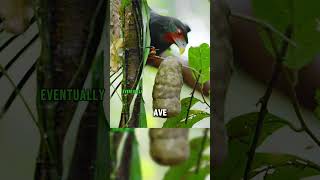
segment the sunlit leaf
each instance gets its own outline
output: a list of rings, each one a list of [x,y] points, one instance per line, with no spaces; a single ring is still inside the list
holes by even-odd
[[[163,128],[173,128],[177,127],[178,123],[182,120],[186,118],[189,105],[191,97],[189,97],[181,100],[181,110],[180,114],[174,117],[168,118],[163,125]],[[199,99],[195,98],[192,98],[191,107],[198,102],[199,102]]]
[[[141,98],[140,107],[139,122],[139,127],[142,128],[147,128],[147,121],[145,108],[145,104],[142,96]]]
[[[195,171],[190,171],[185,174],[181,179],[188,180],[204,180],[209,173],[210,175],[210,166],[205,166],[207,167],[201,168],[198,172],[198,173],[193,172]]]
[[[211,117],[210,116],[210,114],[206,112],[198,110],[190,110],[188,117],[189,116],[187,123],[185,123],[185,119],[182,120],[184,121],[179,122],[177,125],[178,128],[192,128],[193,125],[205,118]]]
[[[204,43],[197,47],[190,47],[188,53],[189,61],[189,66],[199,72],[201,72],[201,77],[200,75],[199,83],[202,84],[209,80],[210,78],[210,47],[208,44]],[[196,76],[198,76],[197,73]]]

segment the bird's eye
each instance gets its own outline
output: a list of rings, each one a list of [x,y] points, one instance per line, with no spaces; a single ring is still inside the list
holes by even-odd
[[[181,29],[177,29],[178,34],[182,34],[182,30]]]

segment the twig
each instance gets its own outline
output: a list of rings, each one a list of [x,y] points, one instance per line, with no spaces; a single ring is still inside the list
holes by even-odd
[[[115,93],[122,83],[121,81],[116,87],[110,97],[113,97],[114,93]]]
[[[7,73],[6,71],[0,63],[0,70],[3,74],[9,81],[10,83],[13,87],[15,92],[18,94],[27,110],[30,115],[40,134],[41,139],[44,142],[50,157],[51,159],[53,156],[53,154],[48,141],[46,133],[42,127],[41,126],[36,119],[36,118],[32,111],[30,106],[28,104],[25,99],[17,88],[14,82]],[[2,114],[1,113],[0,116],[0,120],[2,116]]]
[[[203,89],[202,87],[201,93],[203,100],[203,101],[210,109],[210,106],[206,100],[203,93]]]
[[[116,91],[115,91],[120,100],[122,101],[122,100],[118,92]],[[111,84],[112,88],[114,88],[114,89],[116,88],[112,85]]]
[[[197,163],[195,171],[195,174],[198,174],[200,167],[202,156],[204,149],[206,140],[207,140],[208,133],[209,129],[207,128],[205,129],[204,130],[204,135],[202,139],[201,146],[198,156]]]
[[[32,44],[33,46],[33,44],[38,38],[38,34],[37,34],[35,35],[34,35],[30,41],[20,50],[17,53],[8,63],[4,68],[6,70],[8,70],[21,56]],[[2,73],[0,71],[0,78],[2,77]]]
[[[5,43],[0,46],[0,52],[4,49],[10,44],[12,43],[10,42],[13,42],[18,36],[19,35],[14,35],[8,39]]]
[[[269,165],[265,172],[263,179],[266,180],[267,178],[268,173],[269,173],[270,168]]]
[[[272,165],[266,165],[268,166],[264,168],[256,171],[254,176],[250,178],[253,178],[262,173],[265,172],[264,177],[265,178],[267,177],[269,170],[274,169],[276,169],[289,166],[296,166],[296,162],[295,161],[291,162],[286,162],[282,164]],[[317,165],[307,160],[308,161],[304,161],[302,162],[306,163],[304,167],[302,168],[307,168],[305,167],[311,168],[315,170],[320,171],[320,166]]]
[[[16,86],[14,82],[7,73],[5,69],[4,69],[2,65],[0,65],[0,70],[6,78],[7,78],[14,89],[14,91],[18,94],[26,108],[31,117],[35,124],[38,127],[39,131],[41,128],[35,117],[35,116],[32,111],[30,107],[23,96],[22,96],[20,92]],[[0,114],[0,120],[1,118],[3,114]]]
[[[251,165],[254,157],[255,151],[257,147],[258,142],[263,126],[263,121],[268,112],[267,108],[268,102],[271,96],[273,87],[275,83],[279,76],[280,73],[281,63],[279,67],[279,63],[276,63],[274,72],[273,73],[271,81],[270,81],[267,89],[264,96],[260,99],[261,106],[255,131],[253,139],[248,155],[248,159],[246,165],[244,177],[244,180],[248,180],[248,175],[251,168]]]
[[[196,80],[196,82],[194,86],[192,91],[190,100],[189,105],[187,111],[185,122],[186,125],[187,123],[187,122],[189,114],[191,107],[192,101],[194,96],[195,90],[197,86],[201,73],[201,70]]]
[[[289,38],[282,33],[276,29],[271,25],[270,24],[258,19],[248,16],[241,14],[235,13],[231,13],[230,15],[236,18],[242,19],[247,21],[250,22],[257,24],[268,31],[270,30],[271,31],[276,34],[277,34],[284,40],[291,45],[295,47],[297,47],[297,44]]]
[[[264,95],[260,100],[261,106],[256,127],[251,146],[250,147],[248,154],[248,158],[244,174],[244,180],[248,180],[249,178],[249,173],[251,169],[252,162],[254,158],[255,153],[263,126],[263,122],[268,111],[267,108],[268,102],[271,96],[273,88],[274,87],[276,82],[280,75],[282,68],[282,61],[286,54],[288,49],[288,42],[290,41],[283,41],[282,46],[280,52],[276,49],[275,45],[275,41],[270,30],[266,32],[269,33],[271,43],[273,44],[274,52],[275,50],[276,59],[276,63],[273,71],[271,80],[269,81],[267,89]],[[286,30],[286,34],[290,39],[292,32],[292,27],[293,26],[289,25]]]
[[[304,119],[303,118],[302,114],[300,110],[299,104],[294,87],[293,88],[293,83],[291,82],[290,77],[288,71],[283,68],[283,71],[285,75],[286,81],[288,82],[289,86],[290,99],[297,117],[301,125],[304,130],[319,147],[320,147],[320,141],[312,132],[307,125]]]
[[[113,84],[123,73],[124,72],[120,72],[117,76],[110,84],[113,85]]]
[[[111,74],[110,77],[111,78],[118,72],[119,72],[120,69],[122,69],[122,65],[119,69]],[[110,70],[111,72],[111,68],[110,66]]]
[[[197,74],[201,74],[201,76],[203,76],[200,72],[195,69],[195,68],[188,66],[182,64],[182,66],[191,70]]]
[[[14,41],[19,35],[12,35],[5,43],[0,46],[0,52]],[[32,26],[36,20],[35,16],[30,20],[30,25],[28,26]],[[2,24],[0,26],[1,26],[2,26],[2,28],[4,28],[3,21]],[[38,33],[35,35],[38,36]],[[1,28],[1,27],[0,27],[0,30]],[[1,30],[0,31],[1,33]]]
[[[21,79],[16,87],[17,89],[17,91],[14,90],[10,95],[2,109],[0,113],[1,114],[5,114],[11,106],[11,105],[14,101],[18,94],[17,93],[18,90],[20,92],[22,88],[23,88],[25,84],[29,79],[35,70],[36,68],[36,62],[35,62],[24,75],[22,79]]]

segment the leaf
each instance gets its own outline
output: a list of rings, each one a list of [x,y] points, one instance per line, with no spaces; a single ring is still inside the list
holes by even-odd
[[[145,104],[142,96],[141,98],[140,107],[139,122],[139,127],[142,128],[147,128],[147,121],[146,117]]]
[[[100,100],[98,108],[97,139],[96,161],[94,162],[95,170],[95,175],[94,179],[96,180],[100,180],[102,179],[110,173],[107,169],[109,165],[107,161],[104,159],[108,159],[109,147],[108,148],[109,142],[109,138],[105,135],[109,133],[109,129],[108,122],[105,115],[104,111],[103,102],[101,101]],[[103,52],[100,52],[98,56],[94,62],[92,76],[92,88],[104,88],[104,56]]]
[[[189,105],[191,96],[189,97],[181,100],[181,110],[180,114],[174,117],[170,118],[169,118],[164,122],[163,127],[164,128],[173,128],[177,127],[178,124],[181,120],[186,118]],[[191,106],[190,108],[200,100],[198,99],[193,97],[192,99]]]
[[[199,137],[192,139],[190,142],[190,158],[181,164],[176,166],[172,166],[166,173],[164,179],[165,180],[169,180],[176,179],[176,180],[180,179],[186,175],[187,174],[191,176],[195,176],[194,171],[190,170],[192,169],[196,166],[198,158],[198,155],[200,150],[203,137]],[[204,148],[205,149],[209,147],[210,143],[210,139],[208,138],[206,141]],[[203,171],[210,173],[209,172],[209,171],[202,169],[201,173],[200,170],[198,176],[199,176],[204,173]]]
[[[210,47],[208,44],[204,43],[197,47],[190,47],[188,52],[189,62],[189,66],[193,68],[199,72],[201,72],[201,77],[200,75],[199,83],[202,84],[209,80],[210,78]]]
[[[141,166],[139,154],[138,142],[137,141],[136,136],[134,136],[133,141],[132,154],[130,168],[130,180],[140,180],[142,179],[141,170]]]
[[[247,153],[251,144],[251,141],[253,137],[258,116],[258,112],[254,112],[252,113],[245,114],[234,118],[228,122],[227,127],[229,139],[229,154],[227,159],[220,169],[216,170],[216,171],[213,175],[214,179],[239,179],[243,176],[245,165],[247,158]],[[284,120],[276,116],[271,114],[267,114],[266,118],[265,118],[258,145],[262,144],[266,138],[273,134],[276,131],[281,128],[285,125]]]
[[[206,112],[198,110],[190,110],[189,114],[189,118],[188,119],[187,124],[183,121],[179,122],[177,125],[178,128],[192,128],[192,126],[201,120],[205,118],[210,117],[210,114]]]
[[[320,52],[320,34],[319,25],[320,11],[317,10],[320,5],[320,1],[316,0],[309,0],[307,3],[303,1],[293,0],[281,0],[283,1],[275,0],[264,1],[256,0],[252,0],[253,4],[253,10],[256,17],[263,20],[267,22],[280,31],[284,33],[286,28],[289,24],[293,24],[293,36],[292,40],[297,43],[297,47],[289,46],[287,57],[286,57],[284,62],[289,68],[294,69],[299,69],[310,63],[313,59],[316,54]],[[268,50],[272,52],[269,38],[267,37],[265,33],[261,33],[264,43]],[[279,36],[273,36],[276,38],[276,42],[279,48],[281,46],[282,40]]]
[[[210,175],[210,166],[206,166],[206,167],[200,169],[198,173],[197,174],[191,171],[187,172],[181,179],[186,180],[204,180],[209,173]]]
[[[254,134],[256,126],[256,123],[258,119],[258,112],[252,112],[254,113],[250,113],[239,116],[233,119],[227,124],[228,134],[228,135],[231,140],[245,142],[250,144],[250,142]],[[279,129],[285,126],[284,125],[283,121],[286,121],[276,116],[269,113],[270,114],[267,114],[264,120],[263,129],[261,133],[258,145],[259,145],[269,136],[274,132]]]
[[[146,64],[150,49],[145,47],[149,47],[151,42],[150,33],[149,24],[150,18],[150,14],[147,2],[146,0],[143,0],[141,6],[142,17],[143,23],[143,52],[144,64]]]
[[[134,128],[111,128],[111,132],[123,132],[121,133],[126,132],[134,132]]]
[[[320,169],[319,165],[307,160],[298,157],[293,155],[284,154],[268,153],[256,153],[254,161],[252,167],[252,171],[250,175],[251,179],[252,178],[260,173],[262,169],[271,166],[273,166],[269,172],[266,176],[266,179],[279,180],[287,179],[294,180],[299,180],[303,178],[312,176],[320,174]]]

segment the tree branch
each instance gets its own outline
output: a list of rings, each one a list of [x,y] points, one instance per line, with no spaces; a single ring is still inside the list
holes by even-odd
[[[244,174],[244,180],[248,180],[249,178],[249,173],[251,169],[252,162],[254,158],[255,153],[263,126],[263,122],[268,112],[267,108],[268,102],[271,96],[273,88],[275,85],[280,75],[282,68],[282,62],[286,54],[288,49],[288,45],[289,41],[283,41],[282,46],[280,52],[276,49],[275,45],[275,41],[270,31],[266,31],[268,32],[270,36],[270,40],[273,45],[276,57],[276,61],[272,75],[271,80],[269,81],[267,89],[264,95],[260,100],[261,106],[256,127],[251,146],[248,153],[248,158]],[[286,36],[290,38],[293,30],[291,25],[289,25],[286,30]]]
[[[199,171],[201,163],[202,155],[204,150],[206,139],[207,141],[207,138],[209,130],[210,129],[206,128],[203,133],[204,133],[204,135],[202,139],[201,147],[198,155],[197,163],[195,171],[195,173],[196,175]]]
[[[298,100],[296,94],[293,84],[293,83],[290,79],[289,72],[285,69],[284,68],[282,69],[285,75],[285,78],[289,85],[289,89],[290,97],[291,102],[294,108],[294,110],[302,127],[302,128],[311,138],[320,148],[320,140],[318,139],[317,138],[309,128],[304,120],[300,109]]]
[[[191,108],[192,100],[194,96],[195,90],[197,86],[199,79],[201,75],[201,70],[197,78],[194,86],[192,91],[190,100],[187,111],[185,122],[186,125],[188,120],[190,110]]]
[[[267,31],[271,31],[276,34],[280,36],[281,38],[291,45],[295,47],[297,47],[297,44],[286,36],[271,25],[270,24],[258,19],[248,16],[236,13],[231,13],[230,16],[241,19],[245,20],[249,22],[254,23],[260,26],[266,30]]]

